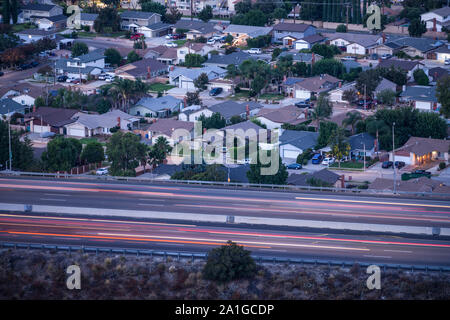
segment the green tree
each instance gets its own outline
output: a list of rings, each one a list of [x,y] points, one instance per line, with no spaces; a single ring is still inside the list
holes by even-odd
[[[71,54],[72,52],[72,57],[77,57],[88,53],[89,51],[88,47],[85,43],[81,42],[77,42],[72,45]]]
[[[201,101],[199,97],[199,92],[197,91],[195,92],[187,92],[186,96],[186,100],[187,106],[197,105],[201,105]]]
[[[140,138],[131,132],[124,133],[119,131],[112,135],[107,145],[107,149],[106,153],[108,157],[108,160],[112,162],[110,169],[111,174],[117,176],[135,176],[135,168],[139,166],[141,160],[145,158],[147,146],[141,143],[140,142]]]
[[[327,94],[320,94],[318,98],[317,103],[315,109],[312,113],[312,119],[317,121],[320,132],[321,121],[325,119],[330,117],[332,113],[332,106],[331,102],[330,102]]]
[[[343,24],[341,24],[337,26],[336,31],[337,32],[342,33],[346,33],[347,31],[347,27]]]
[[[320,124],[319,131],[319,135],[317,144],[316,149],[319,149],[325,147],[329,142],[332,134],[337,128],[338,127],[336,123],[328,121],[325,121]]]
[[[195,78],[194,81],[194,86],[200,90],[205,90],[209,81],[209,79],[206,73],[201,73],[196,80]]]
[[[268,21],[268,17],[265,13],[260,10],[256,9],[253,9],[244,14],[238,14],[232,17],[231,19],[231,23],[234,24],[243,25],[260,26],[264,26]]]
[[[252,91],[257,95],[259,95],[264,88],[266,87],[267,83],[267,79],[262,76],[258,75],[257,75],[252,82],[251,87]]]
[[[202,128],[209,129],[220,129],[226,126],[226,120],[220,113],[216,112],[211,115],[211,117],[205,117],[203,113],[198,120],[202,122]]]
[[[131,63],[141,60],[141,58],[134,50],[130,52],[129,52],[127,56],[127,62],[130,63]]]
[[[162,136],[161,136],[159,137],[158,137],[155,144],[151,146],[149,153],[149,161],[148,161],[150,165],[157,165],[162,164],[167,157],[167,156],[172,150],[173,149],[169,144],[166,138]]]
[[[119,66],[121,62],[122,58],[121,55],[116,49],[112,48],[107,48],[104,53],[105,57],[105,63],[109,63],[110,65]]]
[[[330,59],[334,57],[336,55],[340,54],[340,51],[338,47],[334,45],[320,44],[314,44],[311,49],[311,51],[322,56],[326,59]]]
[[[96,141],[91,141],[85,146],[81,153],[81,160],[86,162],[89,163],[99,163],[103,161],[104,159],[104,149],[101,143],[100,143]]]
[[[356,88],[362,96],[365,92],[367,96],[372,96],[373,91],[376,89],[379,84],[381,80],[380,71],[377,69],[370,69],[360,73],[356,81]]]
[[[264,166],[264,168],[268,168],[272,165],[272,163],[261,165],[259,153],[262,152],[258,150],[257,155],[257,164],[250,164],[250,170],[246,174],[248,179],[250,183],[261,184],[272,184],[285,185],[287,180],[288,174],[286,166],[282,162],[281,157],[279,157],[278,162],[278,169],[275,174],[271,175],[265,175],[261,174],[261,170]],[[270,157],[270,151],[262,151],[267,152],[267,156]]]
[[[358,122],[362,120],[362,117],[360,112],[355,111],[351,112],[347,112],[346,117],[343,121],[342,124],[345,126],[351,125],[351,131],[352,135],[353,135],[355,131],[355,127],[357,123]]]
[[[357,92],[353,89],[347,89],[349,90],[345,90],[342,95],[342,99],[348,102],[351,104],[356,100],[358,96],[357,97]]]
[[[411,21],[409,26],[408,27],[408,31],[410,36],[413,37],[420,37],[427,31],[425,22],[424,22],[419,19],[415,19]]]
[[[393,82],[398,86],[402,86],[406,84],[407,82],[407,72],[398,68],[394,68],[392,65],[390,68],[382,68],[378,69],[379,71],[379,75]]]
[[[350,151],[350,146],[348,142],[346,142],[345,132],[346,131],[342,128],[337,127],[332,133],[330,137],[329,143],[331,146],[331,154],[337,159],[339,168],[340,168],[340,161],[344,156],[348,156],[348,155]]]
[[[12,168],[17,170],[25,170],[31,165],[33,158],[33,151],[30,140],[26,139],[23,141],[21,141],[21,136],[20,132],[11,129],[11,142],[12,164]],[[8,122],[0,120],[0,164],[6,168],[6,163],[9,159],[9,137]],[[9,169],[9,162],[7,167]]]
[[[447,118],[449,118],[450,116],[450,76],[447,75],[439,79],[437,83],[436,94],[438,101],[441,105],[440,112],[443,115]]]
[[[189,68],[194,67],[201,67],[204,62],[205,62],[205,58],[199,54],[189,53],[190,54],[186,54],[185,57],[184,66]]]
[[[314,64],[312,68],[312,74],[315,75],[328,74],[341,79],[345,71],[345,68],[342,62],[338,60],[334,59],[322,59]]]
[[[422,69],[416,69],[413,74],[414,79],[415,81],[418,85],[427,86],[429,85],[429,79],[428,77]]]
[[[213,18],[213,15],[212,8],[210,5],[206,5],[199,13],[198,16],[199,19],[205,22],[207,22]]]
[[[160,14],[163,18],[166,12],[166,7],[163,5],[159,3],[147,0],[140,0],[141,8],[142,11],[149,12],[153,12],[159,14]]]
[[[282,51],[281,48],[275,48],[272,53],[272,61],[276,60],[276,58],[280,55]]]
[[[94,28],[96,32],[101,33],[108,31],[109,32],[116,32],[120,30],[120,17],[116,8],[114,7],[107,7],[101,9],[98,13],[99,15],[94,23]]]
[[[238,115],[235,115],[231,117],[230,120],[231,124],[235,124],[245,121],[242,117]]]
[[[202,274],[205,279],[221,282],[227,282],[232,280],[245,279],[250,279],[256,274],[257,266],[250,254],[250,251],[245,250],[242,246],[236,244],[229,240],[227,244],[215,249],[211,250],[208,255],[208,259],[203,269]]]
[[[57,137],[49,142],[47,145],[47,150],[43,152],[41,156],[45,169],[53,172],[58,171],[69,171],[78,164],[79,158],[82,150],[82,146],[78,139],[71,138]]]
[[[170,7],[169,12],[165,12],[167,13],[163,16],[163,22],[169,23],[170,24],[174,24],[179,20],[181,19],[182,15],[174,6]]]
[[[383,104],[391,106],[393,105],[395,101],[396,93],[390,89],[385,89],[377,93],[377,100],[379,101]]]

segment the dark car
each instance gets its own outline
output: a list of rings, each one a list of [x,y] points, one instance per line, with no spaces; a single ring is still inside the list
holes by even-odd
[[[369,99],[365,100],[366,101],[362,100],[359,100],[357,103],[358,107],[365,108],[369,108],[373,106],[374,105],[375,105],[374,101],[373,101]]]
[[[4,72],[0,71],[0,77],[4,75]]]
[[[35,67],[39,65],[39,62],[35,61],[34,61],[30,63],[30,67]]]
[[[62,76],[58,76],[57,79],[58,82],[66,82],[66,81],[68,78],[68,76],[64,75],[60,75]]]
[[[431,175],[431,172],[426,171],[422,169],[418,169],[410,173],[418,175],[423,175],[427,176]]]
[[[23,64],[19,65],[16,69],[16,70],[20,71],[28,69],[31,67],[29,64]]]
[[[405,166],[405,162],[401,161],[395,161],[395,162],[394,164],[396,168],[400,169]]]
[[[386,168],[385,169],[389,168],[393,166],[393,162],[391,161],[384,161],[382,164],[382,168]]]
[[[287,167],[287,169],[291,169],[296,170],[302,169],[302,165],[297,163],[291,163],[293,164],[289,164]]]
[[[300,108],[309,108],[310,106],[310,105],[309,101],[301,101],[296,103],[295,102],[295,106],[296,106]]]
[[[216,96],[220,94],[223,90],[223,89],[219,87],[217,88],[213,88],[209,93],[210,96]]]

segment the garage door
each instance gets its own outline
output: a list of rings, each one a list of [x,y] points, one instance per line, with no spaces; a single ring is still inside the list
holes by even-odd
[[[299,154],[299,152],[294,150],[284,149],[283,152],[283,158],[285,158],[296,159]]]
[[[295,93],[295,98],[300,99],[309,99],[310,97],[310,92],[302,90],[296,90]]]
[[[72,136],[83,137],[85,136],[85,131],[84,129],[74,128],[68,128],[68,135]]]
[[[186,81],[181,81],[181,88],[188,89],[193,89],[191,90],[195,89],[195,87],[193,83],[194,82]]]

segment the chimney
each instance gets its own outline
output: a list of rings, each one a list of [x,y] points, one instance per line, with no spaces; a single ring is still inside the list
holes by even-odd
[[[382,43],[385,43],[386,39],[386,37],[385,33],[382,33]]]
[[[436,71],[434,74],[434,81],[437,81],[438,75]]]
[[[303,112],[304,112],[305,118],[306,119],[308,119],[308,110],[306,107]]]
[[[284,75],[283,77],[283,81],[284,83],[287,79],[286,75]]]
[[[250,113],[249,106],[247,103],[246,108],[246,120],[249,120],[250,116]]]
[[[117,119],[117,125],[120,129],[121,119],[119,116]]]
[[[340,179],[341,181],[341,188],[345,188],[345,175],[341,175]]]
[[[170,71],[173,71],[174,70],[174,66],[172,64],[170,67]]]
[[[340,89],[342,86],[342,82],[340,80],[338,86]]]
[[[207,130],[206,128],[203,128],[203,134],[205,134]]]
[[[313,51],[311,59],[311,64],[314,65],[315,61],[315,54]]]
[[[36,112],[36,107],[37,106],[33,105],[33,112]]]
[[[187,107],[187,99],[185,96],[183,99],[183,108],[182,109]]]
[[[436,18],[433,18],[433,31],[436,32],[437,31],[436,24]]]
[[[151,77],[151,70],[149,65],[147,68],[147,78],[150,79]]]

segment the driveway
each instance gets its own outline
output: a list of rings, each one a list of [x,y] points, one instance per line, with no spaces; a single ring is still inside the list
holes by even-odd
[[[43,63],[38,66],[37,67],[21,71],[12,71],[14,70],[7,71],[3,71],[6,73],[1,77],[0,78],[0,87],[8,87],[13,86],[18,83],[23,82],[27,79],[31,78],[36,71],[43,67],[47,65],[49,65],[48,61],[47,63]]]

